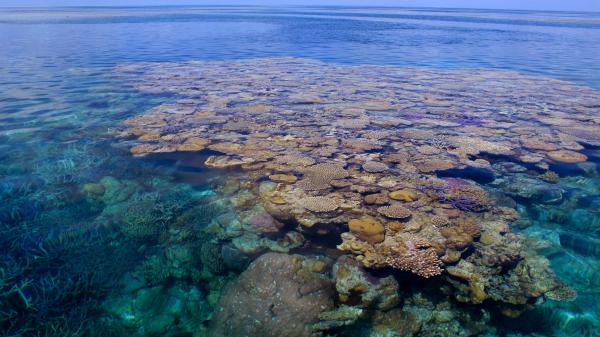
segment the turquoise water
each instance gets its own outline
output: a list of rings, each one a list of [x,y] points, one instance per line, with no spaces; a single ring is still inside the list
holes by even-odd
[[[190,74],[185,62],[252,60],[256,58],[294,57],[299,59],[290,77],[314,66],[324,71],[323,83],[364,68],[341,68],[364,64],[437,71],[438,77],[449,75],[443,71],[478,69],[516,71],[515,84],[530,74],[543,78],[553,96],[546,102],[535,101],[537,109],[568,103],[575,85],[589,87],[591,98],[600,90],[600,18],[599,14],[457,10],[358,8],[165,7],[161,8],[128,8],[0,9],[0,254],[0,331],[4,336],[184,336],[251,335],[285,335],[286,319],[266,330],[244,330],[245,320],[235,314],[274,310],[260,301],[244,301],[228,322],[240,329],[223,333],[219,313],[231,310],[227,301],[245,279],[237,277],[258,255],[270,251],[305,255],[300,271],[319,271],[319,262],[339,259],[339,235],[302,232],[307,243],[298,243],[296,231],[272,233],[270,220],[254,220],[270,229],[253,236],[236,234],[245,224],[234,225],[247,190],[257,189],[238,169],[223,171],[205,168],[204,161],[216,151],[172,152],[133,157],[131,137],[122,137],[123,121],[179,99],[205,100],[170,88],[180,74]],[[554,164],[544,170],[498,156],[489,158],[496,179],[469,173],[459,176],[483,185],[500,204],[516,209],[522,218],[512,223],[513,230],[524,234],[538,253],[548,258],[557,276],[578,292],[577,300],[565,302],[534,296],[523,313],[521,306],[501,306],[498,300],[465,304],[452,296],[454,291],[440,278],[425,279],[388,270],[369,270],[367,278],[383,279],[392,275],[402,288],[384,310],[344,301],[340,291],[324,301],[349,310],[321,317],[319,333],[344,336],[417,335],[599,336],[598,275],[600,236],[599,145],[597,136],[589,136],[580,150],[588,159],[576,165]],[[231,69],[199,63],[214,70],[208,81],[222,76],[236,86],[236,71],[260,75],[257,65],[238,64]],[[588,124],[598,123],[599,105],[593,102],[582,108]],[[555,93],[551,78],[569,82],[566,92]],[[527,96],[504,108],[518,112],[528,103]],[[463,125],[484,126],[485,121],[464,117]],[[392,322],[419,322],[419,327],[394,327]],[[536,178],[547,170],[559,174],[542,181]],[[370,86],[376,79],[365,76],[361,86]],[[314,59],[339,68],[313,65]],[[157,63],[156,69],[140,67],[146,62]],[[165,125],[161,135],[175,132]],[[235,139],[233,135],[219,134],[222,139]],[[279,280],[282,289],[288,289],[285,280]],[[498,83],[490,76],[490,88]]]

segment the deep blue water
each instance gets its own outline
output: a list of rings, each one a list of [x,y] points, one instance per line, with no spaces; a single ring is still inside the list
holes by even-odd
[[[40,10],[2,10],[0,18],[3,41],[2,66],[13,70],[40,67],[85,67],[108,66],[125,62],[148,61],[177,61],[193,59],[229,59],[269,56],[298,56],[343,63],[367,63],[445,67],[490,67],[532,72],[575,81],[599,87],[600,16],[596,14],[494,11],[422,10],[390,9],[304,8],[276,9],[254,8],[189,8],[167,7],[150,9],[123,8],[119,9],[98,8],[83,11],[76,9],[46,11]]]
[[[279,56],[292,56],[346,64],[381,64],[445,68],[497,68],[553,77],[600,89],[600,13],[583,13],[373,8],[335,8],[187,7],[162,7],[158,8],[118,8],[0,9],[0,182],[2,202],[0,216],[3,258],[1,290],[12,295],[3,299],[3,305],[28,306],[53,281],[57,285],[49,299],[34,315],[6,313],[0,309],[0,319],[49,321],[62,316],[73,321],[88,314],[75,310],[64,315],[55,306],[72,307],[74,302],[60,290],[73,284],[56,269],[75,274],[93,287],[117,287],[108,275],[100,275],[96,281],[87,280],[109,259],[121,261],[122,266],[107,273],[122,274],[149,252],[119,238],[107,240],[103,233],[84,231],[85,240],[66,246],[53,243],[60,237],[94,222],[103,214],[100,205],[83,197],[81,187],[110,175],[124,181],[139,181],[133,189],[142,201],[159,196],[198,204],[211,190],[210,177],[181,179],[198,164],[173,161],[131,160],[128,151],[115,144],[109,132],[126,118],[141,113],[168,98],[140,94],[110,74],[114,66],[139,62],[175,62],[193,60],[216,60]],[[24,300],[15,298],[8,285],[38,284],[23,291]],[[4,321],[0,321],[8,335],[31,335],[32,331],[14,329]],[[100,302],[107,292],[91,295],[75,294],[91,302]],[[22,267],[29,259],[46,263],[35,267]],[[584,300],[593,302],[599,288],[590,285],[592,296]],[[81,256],[80,251],[91,252],[84,260],[64,256]],[[192,180],[194,187],[178,183]],[[591,321],[597,321],[597,311],[591,314]],[[172,198],[166,190],[180,193]],[[595,272],[587,271],[590,281]],[[581,311],[590,302],[582,302]]]

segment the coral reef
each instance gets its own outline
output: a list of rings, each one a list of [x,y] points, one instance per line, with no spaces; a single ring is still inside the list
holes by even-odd
[[[532,213],[542,214],[548,222],[598,228],[588,210],[577,212],[579,221],[551,206],[592,202],[574,187],[563,188],[564,169],[594,171],[587,145],[596,143],[600,127],[594,119],[594,107],[600,104],[598,93],[592,89],[557,80],[496,70],[443,70],[373,66],[333,65],[300,59],[272,58],[251,60],[128,65],[116,72],[136,75],[135,87],[144,92],[177,94],[182,100],[154,107],[142,115],[130,118],[116,134],[129,144],[134,155],[208,149],[204,166],[232,173],[221,191],[231,212],[214,218],[202,231],[226,243],[222,248],[207,248],[207,256],[226,258],[225,253],[250,259],[269,251],[289,253],[295,249],[324,251],[336,247],[340,255],[332,277],[342,306],[308,310],[310,317],[303,316],[297,335],[326,334],[359,326],[369,319],[374,335],[465,335],[481,333],[489,318],[456,308],[466,303],[471,308],[494,306],[504,316],[516,317],[543,300],[571,301],[577,292],[558,279],[542,249],[535,250],[518,231],[531,226]],[[268,254],[260,256],[225,293],[211,330],[213,334],[271,335],[288,333],[272,321],[284,304],[271,302],[243,286],[263,265],[262,258],[277,260],[283,267],[266,273],[283,287],[299,287],[296,273],[287,273],[290,256]],[[446,298],[438,304],[412,293],[400,308],[398,280],[420,280],[443,288]],[[573,251],[583,240],[564,232],[558,241]],[[246,317],[234,310],[235,305],[278,308],[273,312],[245,309]],[[92,184],[84,190],[92,198],[107,192]],[[593,255],[595,240],[588,240],[578,252]],[[418,322],[411,326],[398,327],[388,317]],[[272,289],[253,280],[253,287]],[[372,273],[393,273],[375,278]],[[224,322],[236,315],[229,327]],[[145,224],[142,217],[132,223]]]

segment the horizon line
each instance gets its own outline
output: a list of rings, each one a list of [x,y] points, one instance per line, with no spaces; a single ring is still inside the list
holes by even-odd
[[[405,9],[426,9],[449,10],[462,10],[499,11],[530,12],[534,11],[539,12],[577,13],[596,13],[600,14],[600,11],[594,10],[587,11],[585,10],[567,10],[545,9],[521,9],[499,8],[454,7],[408,6],[376,5],[378,6],[358,5],[304,5],[292,4],[288,5],[268,4],[258,5],[242,4],[238,5],[232,4],[193,4],[171,5],[167,4],[161,5],[78,5],[74,6],[70,5],[44,6],[33,5],[9,6],[0,6],[0,9],[46,9],[89,8],[157,8],[172,7],[186,8],[201,7],[244,7],[283,8],[295,7],[304,8],[384,8],[388,9],[392,8]]]

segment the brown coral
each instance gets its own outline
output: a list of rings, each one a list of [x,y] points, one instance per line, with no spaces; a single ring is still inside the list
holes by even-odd
[[[443,271],[441,267],[442,264],[437,255],[434,249],[430,248],[424,249],[420,249],[415,246],[414,242],[408,240],[406,244],[407,247],[405,251],[392,255],[387,256],[385,259],[385,263],[397,269],[411,272],[422,277],[427,278],[440,275]]]
[[[199,151],[204,149],[210,142],[209,140],[201,138],[193,137],[194,138],[189,138],[183,143],[177,147],[178,152],[179,151]]]
[[[348,176],[348,172],[344,169],[342,165],[331,163],[321,163],[307,168],[304,172],[304,178],[295,185],[305,190],[316,190],[327,189],[331,187],[330,183],[333,180],[346,178]]]
[[[372,244],[380,242],[384,240],[384,226],[380,222],[373,218],[365,216],[359,219],[354,219],[350,220],[348,224],[350,231],[356,235],[359,238]]]
[[[394,191],[389,193],[389,197],[394,200],[402,201],[406,202],[410,202],[414,201],[418,199],[418,197],[417,193],[411,190],[405,189],[404,190],[400,190]]]
[[[560,150],[547,153],[548,157],[556,161],[566,163],[575,163],[584,162],[588,159],[586,155],[574,151],[566,150]]]
[[[276,162],[283,163],[293,167],[299,166],[303,167],[307,166],[314,165],[316,161],[313,159],[309,157],[297,155],[288,155],[290,154],[286,155],[279,156],[275,158]]]
[[[293,175],[277,174],[273,174],[275,175],[269,175],[269,179],[276,182],[289,183],[294,183],[297,181],[297,177]]]
[[[383,172],[387,170],[388,170],[388,166],[386,164],[379,162],[372,161],[368,161],[362,165],[363,170],[370,173],[376,173]]]
[[[205,165],[208,167],[217,168],[222,168],[238,166],[248,163],[248,162],[243,160],[228,156],[211,156],[205,161]]]
[[[379,207],[377,210],[379,213],[389,218],[396,219],[406,219],[410,217],[412,213],[409,209],[398,204],[392,204],[394,205]]]
[[[431,223],[434,227],[439,228],[447,226],[451,223],[450,222],[448,218],[441,216],[433,216],[430,221],[431,221]]]
[[[303,207],[312,212],[321,213],[326,212],[330,212],[334,211],[339,208],[340,204],[338,200],[332,198],[326,197],[318,196],[316,197],[309,197],[303,198],[300,202]]]
[[[156,150],[159,146],[156,144],[140,144],[131,148],[130,151],[132,154],[137,155],[150,153]]]

